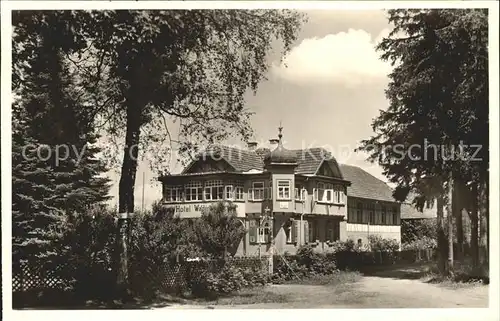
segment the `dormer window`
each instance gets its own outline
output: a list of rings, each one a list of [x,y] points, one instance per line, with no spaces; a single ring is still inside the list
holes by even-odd
[[[281,200],[290,200],[291,198],[291,181],[289,180],[278,180],[277,183],[277,187],[278,199]]]

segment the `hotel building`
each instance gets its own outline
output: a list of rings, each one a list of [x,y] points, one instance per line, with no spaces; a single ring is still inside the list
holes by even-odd
[[[257,148],[257,143],[249,143],[247,150],[226,146],[211,146],[201,153],[179,174],[159,177],[163,187],[163,204],[174,209],[181,218],[193,218],[200,217],[204,208],[215,202],[226,200],[236,205],[236,212],[247,232],[237,248],[233,249],[233,255],[255,255],[267,253],[272,245],[277,253],[294,253],[302,244],[310,244],[318,251],[327,251],[334,241],[351,239],[356,242],[366,244],[369,235],[374,234],[400,241],[400,204],[394,200],[389,186],[360,168],[347,165],[339,165],[333,156],[323,148],[313,148],[301,150],[289,150],[283,147],[281,129],[277,138],[270,141],[274,148]]]

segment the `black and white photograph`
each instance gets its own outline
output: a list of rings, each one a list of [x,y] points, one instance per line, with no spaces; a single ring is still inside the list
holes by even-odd
[[[189,310],[248,310],[253,319],[266,317],[266,310],[289,311],[286,318],[341,318],[354,318],[356,311],[366,311],[363,318],[397,318],[418,318],[420,312],[400,310],[440,308],[419,316],[426,319],[451,318],[455,320],[499,320],[498,295],[499,132],[498,79],[498,4],[493,1],[399,2],[125,1],[3,1],[1,10],[2,40],[1,176],[2,180],[2,300],[7,320],[50,311],[73,310],[151,310],[189,317]],[[300,309],[323,310],[322,314],[299,313]]]

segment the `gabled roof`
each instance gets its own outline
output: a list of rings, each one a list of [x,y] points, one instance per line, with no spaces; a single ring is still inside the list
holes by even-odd
[[[240,149],[222,145],[214,145],[209,147],[203,152],[198,155],[198,158],[192,162],[183,170],[183,174],[187,173],[191,167],[199,158],[204,156],[207,157],[213,156],[214,159],[223,159],[237,172],[244,172],[249,171],[253,169],[258,170],[262,170],[264,165],[261,157],[254,151]]]
[[[316,174],[316,173],[324,161],[330,165],[334,174],[337,167],[338,169],[338,165],[334,157],[328,151],[323,148],[308,148],[310,149],[298,150],[293,151],[297,154],[298,161],[298,165],[295,171],[297,174],[312,175]],[[343,177],[341,171],[340,171],[339,175],[342,180]]]
[[[253,169],[258,170],[263,170],[264,166],[263,159],[265,155],[262,150],[258,152],[250,150],[245,150],[223,145],[214,145],[209,147],[199,155],[197,159],[204,156],[209,158],[212,154],[215,159],[224,159],[237,172],[246,172]],[[323,161],[331,166],[333,173],[338,173],[338,178],[343,179],[342,174],[340,170],[335,170],[339,167],[332,155],[323,148],[312,148],[301,150],[292,150],[297,156],[297,166],[294,173],[305,175],[314,175],[322,164]],[[183,174],[187,173],[197,160],[195,160],[183,170]]]
[[[358,167],[342,164],[340,168],[346,180],[351,181],[351,185],[347,189],[347,194],[348,196],[392,202],[396,202],[392,195],[392,189],[384,182]]]
[[[301,175],[317,175],[322,165],[327,164],[331,168],[333,173],[337,178],[342,179],[351,183],[347,188],[348,196],[391,202],[396,202],[392,195],[392,189],[384,182],[358,167],[349,165],[339,165],[333,156],[328,151],[323,148],[311,148],[302,150],[292,150],[297,156],[297,166],[294,173]],[[262,149],[259,151],[247,150],[221,145],[215,145],[208,148],[202,153],[198,155],[197,159],[185,168],[181,175],[188,175],[190,168],[202,157],[213,157],[213,159],[223,159],[233,168],[235,173],[241,173],[248,172],[253,170],[260,171],[264,170],[264,158],[267,151]]]

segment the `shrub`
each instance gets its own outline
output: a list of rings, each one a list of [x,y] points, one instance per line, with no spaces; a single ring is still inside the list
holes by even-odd
[[[296,258],[298,264],[303,266],[312,274],[319,274],[321,275],[326,274],[330,274],[336,271],[335,259],[333,255],[328,255],[314,251],[314,248],[311,246],[305,245],[307,246],[301,246],[297,251]]]
[[[214,298],[221,294],[223,295],[238,291],[245,287],[265,284],[267,280],[263,273],[250,268],[243,269],[238,267],[231,263],[225,263],[220,270],[213,271],[207,270],[197,275],[190,278],[190,287],[192,294],[198,297],[209,298]]]
[[[274,262],[274,266],[272,280],[275,283],[281,283],[285,281],[289,281],[295,279],[299,279],[308,278],[313,276],[328,275],[335,273],[337,270],[334,253],[325,254],[316,252],[312,246],[306,245],[299,248],[294,256],[290,255],[285,255],[281,257],[275,257]]]
[[[433,249],[437,248],[437,240],[429,237],[423,237],[423,238],[402,244],[402,249],[405,250],[420,250]]]
[[[193,229],[195,236],[194,240],[198,247],[208,256],[216,258],[226,257],[227,252],[235,250],[245,233],[245,227],[238,218],[236,212],[236,206],[230,203],[218,202],[209,207],[207,210],[203,212],[201,218],[195,221],[193,225]]]
[[[262,269],[243,268],[245,269],[241,269],[241,271],[246,282],[246,286],[249,287],[261,286],[267,284],[269,281],[269,277],[267,272]]]
[[[148,264],[163,265],[166,261],[175,262],[177,251],[184,235],[183,224],[179,218],[175,217],[173,211],[155,203],[151,212],[139,214],[132,219],[130,230],[129,252],[131,261],[135,262],[141,265]],[[142,267],[138,266],[139,270]]]
[[[399,244],[396,240],[392,239],[385,239],[378,235],[370,235],[369,238],[369,242],[371,251],[380,252],[394,252],[399,250]]]
[[[307,267],[298,263],[297,256],[285,255],[282,257],[275,256],[274,260],[273,273],[272,278],[272,282],[276,284],[282,283],[285,281],[289,281],[294,279],[298,279],[306,277],[310,273]]]
[[[112,297],[114,289],[114,277],[115,273],[114,264],[116,242],[116,225],[114,217],[114,212],[103,206],[98,205],[90,207],[86,213],[78,213],[68,216],[68,228],[64,237],[65,250],[59,258],[62,261],[66,260],[69,266],[73,266],[75,269],[64,269],[58,272],[62,274],[61,277],[65,279],[73,279],[73,291],[77,297],[84,299],[96,299],[105,300]],[[52,267],[47,270],[53,271]]]
[[[410,243],[418,240],[424,238],[437,239],[437,223],[436,219],[424,219],[420,220],[401,220],[401,237],[403,243]]]

